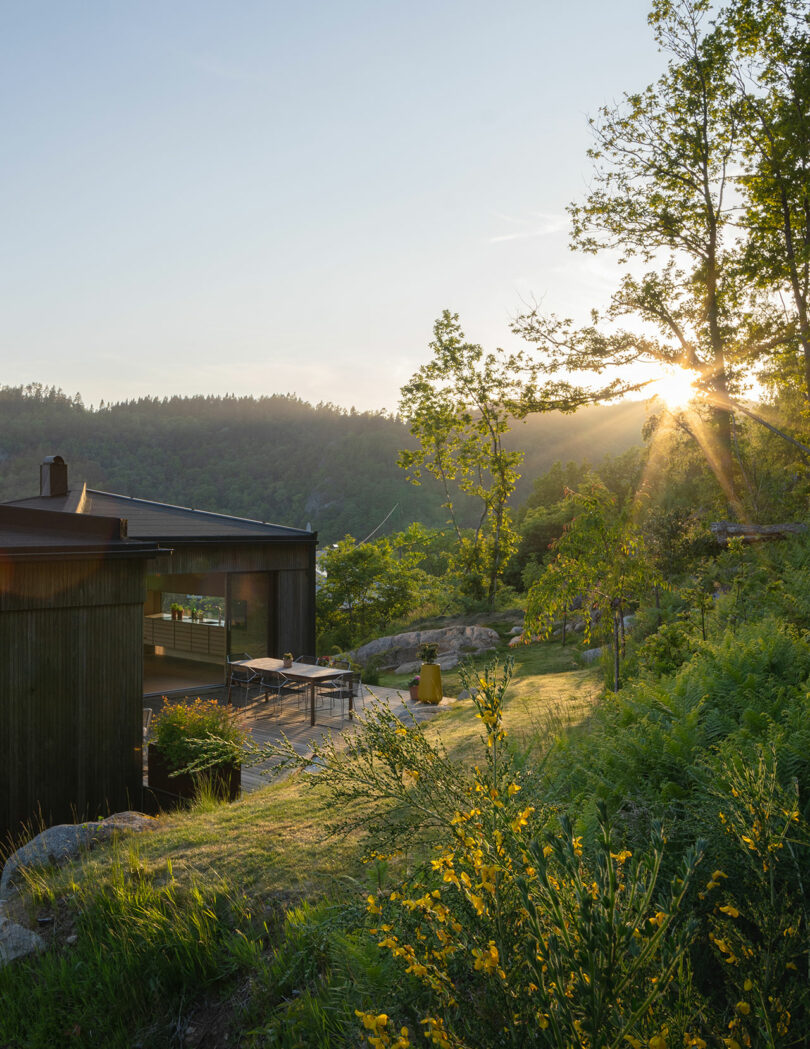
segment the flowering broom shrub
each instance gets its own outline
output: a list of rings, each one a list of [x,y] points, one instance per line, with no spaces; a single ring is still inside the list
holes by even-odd
[[[658,878],[665,840],[657,827],[649,850],[638,858],[616,844],[603,808],[598,839],[588,852],[565,818],[558,820],[556,834],[547,829],[552,817],[521,799],[522,788],[504,744],[502,704],[512,668],[500,674],[495,666],[475,681],[467,681],[485,731],[485,762],[475,770],[466,805],[454,814],[449,837],[436,847],[429,871],[421,871],[395,892],[368,897],[368,909],[379,944],[431,991],[433,1007],[419,1024],[428,1041],[445,1049],[495,1045],[567,1047],[645,1047],[664,1049],[676,1034],[687,1045],[701,1041],[681,1021],[674,976],[684,977],[687,947],[695,925],[681,917],[682,904],[700,857],[698,848],[688,852],[673,883],[663,890]],[[403,1049],[413,1043],[414,1031],[391,1023],[386,1013],[358,1012],[370,1046]]]
[[[405,726],[385,706],[372,709],[341,752],[325,739],[311,759],[322,771],[314,780],[340,813],[334,829],[365,828],[371,859],[389,858],[398,846],[412,848],[409,859],[424,859],[393,892],[380,890],[366,900],[371,932],[379,946],[425,987],[430,1005],[417,1016],[397,1005],[397,988],[387,1011],[357,1009],[358,1022],[368,1044],[380,1049],[400,1049],[425,1040],[440,1047],[527,1046],[659,1049],[681,1043],[698,1045],[701,1039],[686,1023],[690,990],[686,950],[695,926],[682,915],[684,899],[700,857],[700,846],[687,852],[669,886],[658,877],[666,840],[657,826],[649,848],[637,856],[620,846],[602,809],[597,839],[587,846],[566,821],[536,799],[533,805],[507,748],[502,713],[512,667],[492,665],[478,677],[465,676],[483,727],[481,763],[470,774],[425,738],[418,725]],[[289,747],[286,763],[302,765],[304,760]]]
[[[807,880],[809,839],[807,823],[800,814],[796,784],[787,789],[779,783],[775,751],[762,748],[753,762],[728,753],[714,791],[715,810],[725,836],[724,846],[729,860],[726,870],[715,870],[700,896],[714,902],[708,936],[720,969],[719,1019],[728,1021],[724,1029],[718,1025],[718,1035],[727,1049],[757,1046],[775,1047],[806,1045],[810,1004],[808,939],[810,902]]]

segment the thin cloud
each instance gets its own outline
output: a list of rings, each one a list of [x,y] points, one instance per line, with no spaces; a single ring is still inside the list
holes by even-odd
[[[518,219],[502,214],[495,216],[503,222],[524,227],[509,233],[500,234],[489,238],[488,243],[492,244],[519,240],[538,239],[559,233],[567,229],[568,221],[567,215],[537,212],[524,219]]]

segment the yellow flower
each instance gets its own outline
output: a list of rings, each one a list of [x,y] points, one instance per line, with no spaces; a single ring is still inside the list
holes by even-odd
[[[659,1034],[660,1035],[654,1035],[649,1041],[649,1049],[667,1049],[667,1041],[663,1035]]]
[[[749,1015],[751,1010],[750,1004],[744,1001],[738,1001],[736,1004],[736,1010],[742,1015]]]
[[[494,941],[490,940],[486,949],[482,951],[480,948],[474,948],[472,953],[475,958],[474,966],[476,970],[482,970],[487,973],[491,973],[497,971],[499,963],[499,953]]]
[[[483,899],[479,896],[474,894],[470,894],[469,898],[476,911],[479,916],[483,916],[486,912],[486,906]]]
[[[753,983],[750,978],[746,978],[743,985],[743,989],[747,992],[750,992],[753,988]]]
[[[727,914],[730,918],[735,918],[739,917],[740,913],[736,908],[731,905],[726,905],[719,908],[720,912]]]

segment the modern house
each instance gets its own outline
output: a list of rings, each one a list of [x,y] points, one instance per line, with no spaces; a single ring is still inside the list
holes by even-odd
[[[140,803],[142,774],[142,640],[143,598],[148,562],[160,554],[159,544],[130,540],[122,520],[0,506],[0,838],[19,831],[23,822],[42,820],[47,824],[131,807]]]
[[[143,605],[144,691],[148,694],[222,683],[226,678],[226,657],[246,653],[254,658],[290,651],[297,655],[315,651],[315,556],[318,533],[89,489],[84,484],[70,487],[67,466],[60,456],[49,457],[40,467],[40,495],[10,504],[20,507],[126,519],[129,537],[169,547],[150,564]],[[172,618],[171,604],[184,608],[181,621]],[[189,613],[196,607],[199,614],[193,622]]]
[[[0,834],[40,811],[46,822],[138,804],[140,795],[143,696],[216,685],[226,681],[228,657],[313,653],[315,648],[315,559],[317,533],[89,489],[83,484],[71,488],[64,459],[51,455],[40,467],[40,494],[0,507]],[[172,617],[172,604],[185,610],[182,620]]]

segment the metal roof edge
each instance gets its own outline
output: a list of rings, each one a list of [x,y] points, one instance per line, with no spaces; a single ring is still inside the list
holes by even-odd
[[[256,519],[251,519],[173,504],[115,493],[98,490],[86,489],[87,495],[95,495],[119,499],[146,506],[158,507],[163,509],[198,515],[225,521],[230,521],[279,529],[289,532],[307,536],[317,534],[306,530]]]

